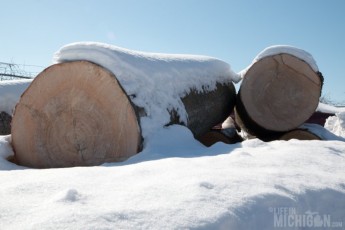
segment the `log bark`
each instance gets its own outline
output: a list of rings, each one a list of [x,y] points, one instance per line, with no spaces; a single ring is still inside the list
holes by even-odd
[[[304,61],[294,56],[287,54],[279,54],[264,58],[253,64],[246,73],[244,77],[237,97],[236,110],[236,122],[238,122],[242,129],[248,133],[264,140],[269,140],[277,137],[290,130],[294,129],[302,124],[313,114],[317,107],[321,93],[323,79],[320,72],[316,72]]]
[[[203,135],[210,130],[216,125],[222,122],[226,119],[233,109],[235,105],[236,99],[236,91],[233,84],[231,83],[224,85],[218,83],[216,90],[205,93],[199,93],[194,90],[192,90],[190,94],[181,99],[186,109],[188,116],[188,122],[187,126],[192,132],[196,139]],[[180,123],[173,119],[175,124]]]
[[[15,153],[15,157],[19,164],[35,168],[67,167],[99,165],[106,162],[122,161],[136,154],[141,150],[143,141],[141,134],[140,118],[146,114],[133,103],[113,74],[102,67],[87,61],[74,61],[52,65],[38,75],[23,95],[15,110],[12,123],[12,143]],[[189,120],[187,125],[197,137],[201,134],[226,118],[234,106],[235,98],[235,90],[232,83],[227,85],[217,85],[217,90],[205,94],[193,92],[182,99],[187,111]],[[171,111],[171,124],[179,123],[175,112]],[[215,115],[211,114],[210,109]]]
[[[5,112],[0,112],[0,135],[7,135],[11,133],[11,122],[12,118],[11,115],[10,115]]]

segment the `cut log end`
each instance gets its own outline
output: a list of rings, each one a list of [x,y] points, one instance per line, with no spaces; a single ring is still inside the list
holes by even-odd
[[[259,137],[265,135],[270,132],[285,132],[293,129],[299,126],[307,120],[314,112],[317,107],[321,93],[322,81],[319,75],[305,62],[292,55],[286,54],[280,54],[261,59],[250,67],[245,76],[241,85],[238,97],[238,102],[241,106],[236,105],[239,114],[243,122],[247,127],[250,133]],[[250,128],[255,124],[255,128]]]
[[[12,122],[12,144],[15,151],[15,156],[19,164],[26,166],[37,168],[66,167],[98,165],[107,162],[121,161],[137,153],[141,144],[141,133],[136,114],[128,98],[112,73],[97,65],[86,61],[75,61],[51,66],[38,75],[22,96],[16,107]]]

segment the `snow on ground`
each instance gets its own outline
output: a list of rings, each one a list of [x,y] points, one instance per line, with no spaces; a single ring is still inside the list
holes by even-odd
[[[318,226],[326,227],[340,225],[345,226],[345,141],[277,141],[266,143],[257,139],[245,141],[240,144],[228,145],[219,143],[209,148],[203,146],[193,138],[192,134],[186,127],[175,125],[161,130],[149,137],[144,151],[124,162],[106,164],[96,167],[81,167],[58,169],[31,169],[18,166],[9,162],[5,158],[13,153],[9,145],[10,136],[0,136],[0,229],[278,229],[306,229],[312,229]],[[282,227],[298,226],[291,228]]]
[[[246,73],[253,64],[266,57],[273,56],[278,54],[282,54],[284,53],[289,54],[298,58],[304,61],[309,64],[309,66],[316,72],[320,71],[319,70],[317,64],[315,60],[312,56],[311,54],[304,50],[299,48],[287,45],[275,45],[266,48],[259,53],[253,60],[251,64],[246,68],[238,73],[241,77],[242,79]]]
[[[27,79],[29,80],[12,80],[0,81],[0,112],[5,112],[9,114],[13,114],[12,113],[16,104],[19,100],[21,95],[26,89],[32,81],[33,80]]]
[[[175,110],[178,114],[181,122],[187,124],[188,117],[183,104],[180,98],[185,96],[192,89],[199,91],[211,91],[215,89],[217,83],[221,83],[238,82],[241,78],[231,70],[230,65],[218,59],[205,56],[150,53],[135,51],[122,48],[106,44],[93,42],[80,42],[67,45],[61,48],[54,56],[54,62],[58,63],[79,60],[85,60],[93,62],[100,65],[111,71],[116,77],[134,104],[145,109],[147,116],[141,120],[141,124],[144,138],[155,129],[164,126],[170,122],[170,115],[168,111]]]

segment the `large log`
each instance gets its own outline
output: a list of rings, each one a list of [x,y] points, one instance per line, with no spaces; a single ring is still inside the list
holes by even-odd
[[[87,61],[73,61],[52,65],[39,74],[22,96],[16,107],[12,122],[12,142],[17,162],[22,165],[39,168],[84,166],[97,165],[107,162],[122,161],[139,152],[143,143],[142,135],[141,118],[147,116],[143,109],[134,104],[132,100],[136,95],[127,95],[122,86],[113,73],[98,65]],[[200,136],[216,124],[224,120],[233,108],[235,100],[235,90],[231,81],[227,84],[218,84],[214,91],[197,92],[193,90],[182,99],[188,115],[188,121],[185,125],[191,129],[195,136]],[[181,123],[177,117],[177,111],[171,110],[171,121],[165,125]]]
[[[26,80],[8,80],[0,81],[0,135],[7,135],[11,133],[11,126],[12,114],[16,104],[19,100],[21,95],[30,84],[33,81],[28,79]]]
[[[5,112],[0,112],[0,135],[7,135],[11,133],[11,124],[12,116]]]
[[[9,115],[13,115],[12,114],[14,110],[15,106],[19,100],[22,94],[32,82],[32,79],[28,79],[24,80],[8,80],[0,81],[0,112],[5,112]]]
[[[287,141],[292,139],[303,140],[321,140],[321,138],[315,134],[305,129],[294,129],[282,135],[279,139],[280,140],[285,140]]]
[[[295,56],[286,53],[282,53],[262,58],[251,66],[246,73],[244,77],[237,98],[236,109],[236,122],[238,122],[242,129],[248,133],[264,140],[269,140],[274,139],[286,132],[296,128],[306,121],[314,112],[318,105],[320,95],[323,82],[322,73],[314,71],[308,63]]]

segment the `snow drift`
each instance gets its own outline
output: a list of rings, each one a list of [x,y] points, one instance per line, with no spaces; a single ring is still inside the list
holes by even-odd
[[[277,141],[266,143],[256,139],[233,145],[217,144],[207,149],[195,140],[191,132],[183,126],[173,126],[162,129],[150,137],[147,145],[144,151],[125,162],[108,164],[96,167],[36,170],[19,167],[4,159],[12,153],[9,144],[9,137],[0,137],[0,181],[1,185],[0,196],[0,225],[2,229],[273,229],[291,226],[283,219],[298,216],[313,217],[312,227],[321,226],[326,228],[344,223],[345,197],[344,171],[345,157],[345,143],[338,141]],[[309,223],[293,220],[294,229],[303,229]],[[284,207],[294,211],[290,214],[283,212]],[[325,222],[315,222],[320,215]]]

